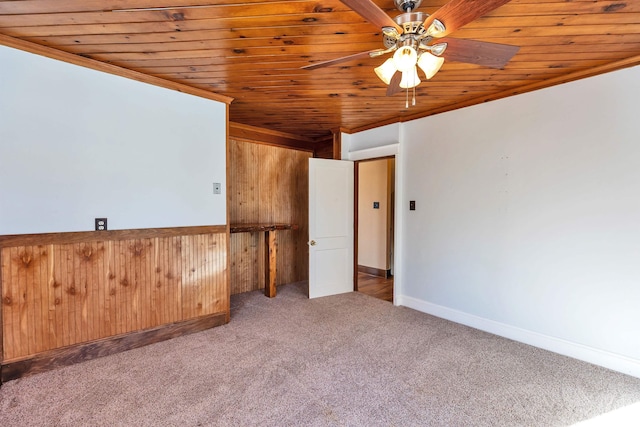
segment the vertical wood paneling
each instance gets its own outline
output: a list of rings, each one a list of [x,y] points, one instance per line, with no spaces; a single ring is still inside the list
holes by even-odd
[[[212,298],[215,303],[214,312],[218,312],[225,310],[230,299],[230,288],[227,284],[229,279],[228,247],[228,240],[226,240],[220,235],[211,235],[211,237],[216,242],[217,248],[214,259],[212,261],[212,273],[216,284]],[[221,275],[219,269],[223,266],[225,266],[224,270]],[[219,250],[224,247],[226,250]]]
[[[37,310],[38,318],[37,327],[39,331],[38,335],[39,339],[36,339],[36,346],[35,351],[40,353],[44,349],[50,346],[50,333],[48,317],[49,306],[48,301],[48,267],[49,251],[47,247],[41,245],[37,247],[40,257],[37,268],[38,272],[34,276],[34,287],[36,287],[39,293],[38,298]]]
[[[306,244],[308,233],[308,206],[308,159],[312,153],[302,151],[232,139],[229,143],[230,156],[229,203],[230,223],[292,223],[298,225],[298,230],[277,232],[277,284],[289,283],[308,279],[308,249]],[[229,255],[231,259],[231,293],[235,294],[264,288],[265,252],[264,233],[233,233],[231,237],[231,247]]]
[[[231,164],[229,168],[230,172],[229,191],[229,214],[231,223],[254,223],[259,221],[259,171],[257,167],[259,156],[259,145],[240,142],[232,139],[229,144]],[[259,235],[255,234],[240,233],[231,235],[230,241],[231,261],[230,281],[232,294],[258,289],[260,279],[259,275],[260,269],[258,251],[260,246]]]
[[[292,204],[294,212],[293,217],[299,227],[295,235],[290,235],[294,242],[293,244],[294,256],[295,261],[292,282],[303,280],[308,280],[309,274],[308,266],[309,250],[307,243],[309,235],[308,228],[308,191],[309,187],[308,180],[308,158],[312,156],[303,156],[299,153],[296,164],[298,164],[293,175],[293,180],[295,184],[294,192],[299,198]]]
[[[117,312],[115,278],[115,268],[113,263],[114,257],[113,241],[109,241],[104,244],[103,270],[102,279],[105,283],[104,287],[105,297],[104,320],[104,332],[105,336],[116,335],[117,319]]]
[[[96,260],[94,261],[95,267],[87,269],[91,276],[90,287],[91,291],[95,296],[89,313],[90,317],[89,324],[93,326],[93,336],[105,337],[104,324],[105,298],[105,292],[106,286],[98,286],[101,282],[101,277],[103,277],[104,243],[102,242],[92,242],[92,248],[97,256]]]
[[[108,277],[109,281],[110,305],[110,313],[111,323],[110,328],[112,335],[116,335],[122,333],[122,321],[124,313],[124,310],[117,308],[122,307],[123,303],[122,294],[120,284],[121,270],[119,257],[120,241],[111,241],[109,244],[109,249],[110,253],[109,258],[109,273]]]
[[[117,274],[116,278],[118,297],[118,307],[120,307],[117,323],[117,333],[122,334],[126,330],[124,325],[130,324],[130,304],[128,298],[128,279],[127,275],[128,271],[127,260],[125,248],[128,243],[127,241],[117,241],[115,257],[116,255]]]
[[[16,290],[18,285],[17,280],[17,275],[12,270],[14,264],[10,262],[18,248],[7,248],[3,250],[3,259],[6,259],[7,265],[3,269],[6,274],[6,278],[3,278],[3,283],[8,284],[3,287],[3,316],[4,322],[8,325],[6,330],[3,330],[3,336],[5,340],[4,349],[12,347],[20,346],[19,333],[8,334],[7,330],[14,331],[19,323],[19,313],[17,309],[19,302],[17,297]]]
[[[19,359],[45,351],[212,314],[228,312],[229,306],[226,273],[226,233],[221,233],[78,243],[4,247],[1,251],[2,324],[3,362]]]
[[[31,247],[27,247],[23,248],[16,248],[16,265],[12,269],[16,277],[14,289],[14,294],[18,301],[17,314],[14,318],[19,329],[20,343],[28,352],[29,350],[27,316],[26,304],[27,294],[27,283],[26,283],[29,255],[26,251]]]
[[[198,235],[196,236],[186,236],[182,237],[183,254],[182,259],[182,309],[184,318],[190,318],[202,316],[218,312],[225,307],[224,286],[218,285],[224,281],[226,257],[219,255],[224,244],[224,240],[221,235],[216,236],[208,235]]]
[[[2,287],[2,299],[3,309],[2,313],[3,317],[3,323],[7,325],[7,328],[13,329],[13,312],[12,308],[13,300],[12,298],[13,294],[13,290],[10,284],[12,279],[11,268],[11,263],[10,263],[12,248],[2,248],[2,280],[6,285]],[[3,327],[3,349],[9,346],[14,346],[16,337],[13,335],[11,336],[7,335]]]
[[[183,319],[183,308],[185,303],[182,292],[183,285],[182,268],[182,241],[180,236],[171,237],[171,245],[168,252],[170,268],[171,268],[169,276],[171,280],[171,284],[176,287],[179,304],[175,314],[178,319]]]
[[[73,325],[70,321],[71,311],[69,308],[69,304],[68,279],[69,271],[68,267],[72,261],[69,252],[70,245],[62,245],[58,247],[60,254],[60,263],[58,285],[60,288],[60,300],[58,310],[58,312],[61,318],[61,336],[62,346],[66,346],[70,345],[70,336],[74,334]]]
[[[75,244],[68,247],[70,262],[67,264],[68,284],[65,290],[68,298],[69,316],[70,332],[68,345],[74,344],[78,340],[82,341],[82,333],[81,320],[79,314],[79,304],[78,300],[80,273],[79,257],[75,255],[79,250],[79,244]]]
[[[141,307],[141,295],[142,290],[141,273],[143,263],[141,259],[144,253],[144,249],[140,240],[136,239],[129,248],[130,252],[129,258],[131,262],[131,267],[130,271],[131,277],[131,293],[133,326],[135,330],[139,330],[143,328],[143,315]]]
[[[46,311],[47,315],[46,324],[48,336],[48,339],[46,347],[59,347],[58,338],[56,331],[57,327],[56,304],[57,297],[56,292],[57,288],[54,275],[55,271],[55,250],[53,245],[47,245],[46,248],[48,252],[46,276],[42,278],[42,285],[47,289],[47,304]],[[0,283],[2,283],[1,278]]]
[[[154,239],[153,252],[153,263],[154,267],[150,273],[150,277],[149,280],[151,288],[149,303],[150,315],[152,324],[163,324],[165,318],[164,313],[160,311],[162,307],[160,303],[160,295],[163,289],[160,277],[164,269],[164,260],[161,254],[162,248],[159,239]]]
[[[36,333],[29,335],[29,350],[34,353],[37,352],[38,342],[42,341],[42,331],[40,326],[41,322],[41,301],[40,288],[37,277],[39,278],[39,255],[37,247],[31,246],[31,262],[32,266],[27,271],[27,292],[31,293],[26,300],[27,301],[31,300],[34,307],[34,310],[28,310],[27,322],[30,324],[36,325]]]
[[[193,317],[196,312],[195,305],[195,295],[196,280],[194,276],[196,271],[193,265],[193,260],[189,258],[193,256],[191,253],[192,247],[185,245],[182,248],[182,258],[181,256],[183,283],[182,290],[183,308],[182,306],[183,314],[189,317]],[[183,240],[182,245],[185,243]]]

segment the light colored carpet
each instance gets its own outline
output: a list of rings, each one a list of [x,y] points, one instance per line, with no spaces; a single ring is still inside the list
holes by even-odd
[[[109,426],[301,426],[560,426],[575,423],[640,401],[640,380],[495,336],[356,293],[308,300],[304,283],[278,287],[278,296],[270,300],[257,291],[232,297],[232,320],[228,325],[138,349],[6,383],[0,389],[0,426],[100,425]]]

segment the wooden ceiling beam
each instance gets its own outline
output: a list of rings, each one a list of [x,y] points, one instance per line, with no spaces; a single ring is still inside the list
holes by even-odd
[[[233,139],[238,139],[263,144],[314,152],[315,148],[315,141],[309,138],[291,133],[279,131],[247,125],[235,122],[229,122],[229,137]]]

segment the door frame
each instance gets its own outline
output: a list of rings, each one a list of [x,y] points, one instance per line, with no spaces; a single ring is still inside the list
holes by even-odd
[[[339,159],[355,161],[391,156],[395,157],[395,196],[394,229],[394,274],[393,305],[405,305],[404,288],[403,254],[404,234],[404,218],[408,213],[406,205],[408,198],[404,194],[405,188],[403,172],[406,162],[400,142],[401,130],[392,128],[390,133],[388,130],[379,134],[371,129],[363,129],[356,134],[347,132],[340,128],[333,130],[333,155],[335,159]]]
[[[394,154],[384,156],[360,159],[358,160],[354,160],[354,218],[354,241],[353,245],[354,249],[354,277],[353,281],[354,285],[354,291],[358,291],[358,250],[359,228],[359,217],[358,213],[359,195],[359,167],[360,163],[382,160],[393,159],[395,164],[394,170],[397,170],[397,155]],[[394,215],[393,221],[394,233],[394,248],[395,246],[396,220]],[[397,180],[394,176],[394,195],[397,191]],[[396,252],[394,249],[393,254],[394,260],[393,265],[395,266],[396,262],[395,257]],[[394,303],[395,301],[395,281],[394,283]]]

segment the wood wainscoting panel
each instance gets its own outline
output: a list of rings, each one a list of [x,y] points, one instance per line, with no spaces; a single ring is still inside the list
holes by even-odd
[[[95,240],[95,234],[87,232],[87,242],[78,242],[76,232],[73,243],[58,242],[40,245],[2,246],[0,250],[2,303],[2,363],[24,359],[40,353],[192,319],[222,313],[228,317],[229,309],[226,257],[227,230],[223,225],[216,232],[182,235],[162,235],[158,237]]]
[[[225,252],[226,240],[225,235],[199,235],[197,236],[182,237],[182,282],[181,287],[182,297],[182,319],[194,318],[221,312],[228,310],[229,302],[226,298],[226,256]]]
[[[228,198],[230,223],[256,223],[260,216],[259,193],[260,189],[259,158],[259,149],[260,145],[231,139],[229,143],[230,156],[228,169],[230,173]],[[264,280],[258,272],[262,271],[258,256],[260,246],[260,233],[237,233],[230,236],[230,271],[231,295],[259,289],[264,287]]]
[[[159,326],[151,329],[124,334],[109,338],[43,352],[29,358],[6,363],[0,373],[0,383],[16,379],[26,375],[40,373],[56,368],[82,362],[155,343],[165,340],[204,330],[227,323],[225,314],[214,314],[194,319],[190,319],[172,324]]]
[[[232,137],[229,142],[229,215],[231,224],[268,223],[283,223],[297,225],[297,230],[281,231],[277,233],[277,285],[308,280],[308,248],[306,243],[308,235],[308,158],[312,156],[311,152],[261,144]],[[230,274],[231,294],[264,289],[265,249],[264,233],[232,233],[230,239],[231,247],[229,256],[231,261]]]

